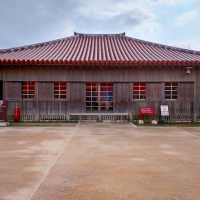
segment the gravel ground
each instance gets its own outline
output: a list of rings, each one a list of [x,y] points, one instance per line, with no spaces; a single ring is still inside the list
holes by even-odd
[[[135,127],[130,124],[82,123],[80,124],[70,125],[59,127],[9,127],[0,129],[0,200],[131,200],[199,200],[200,192],[200,128],[154,127]]]

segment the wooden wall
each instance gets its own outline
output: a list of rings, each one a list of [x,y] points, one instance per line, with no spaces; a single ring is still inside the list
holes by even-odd
[[[129,107],[131,103],[131,84],[129,83],[114,83],[113,90],[113,107],[115,112],[128,112],[130,108]]]
[[[82,82],[71,82],[70,85],[70,107],[69,105],[70,112],[85,112],[85,84]]]
[[[197,108],[190,108],[196,110],[196,116],[200,119],[200,69],[192,70],[192,74],[186,75],[184,68],[144,68],[126,69],[122,70],[118,69],[109,70],[101,69],[78,69],[67,69],[63,67],[50,67],[37,67],[37,69],[33,67],[19,67],[15,68],[9,67],[2,67],[0,71],[0,76],[3,81],[4,79],[4,98],[8,100],[21,100],[21,85],[20,81],[29,80],[37,81],[37,88],[36,100],[41,101],[49,101],[54,100],[53,87],[53,81],[69,81],[68,90],[68,99],[63,104],[65,108],[70,112],[85,112],[85,82],[95,81],[96,82],[113,82],[113,98],[114,112],[129,112],[131,111],[136,113],[139,105],[149,105],[153,104],[158,110],[158,107],[161,102],[165,103],[164,94],[164,82],[168,82],[172,81],[179,82],[178,93],[178,100],[176,100],[176,104],[183,107],[183,102],[196,102],[195,107]],[[145,101],[134,101],[132,97],[132,82],[147,82],[146,94],[147,98]],[[175,107],[173,112],[176,113]]]
[[[21,83],[19,82],[4,82],[4,99],[9,100],[21,100]]]
[[[131,82],[136,81],[153,82],[176,81],[182,82],[195,81],[195,73],[188,75],[185,72],[185,67],[174,68],[176,67],[139,67],[135,68],[113,69],[106,69],[98,68],[95,66],[90,69],[77,69],[75,66],[74,69],[68,69],[64,67],[55,66],[57,67],[49,66],[51,67],[39,66],[31,67],[25,66],[27,67],[1,67],[0,73],[0,77],[5,81],[21,81],[25,80],[42,81],[58,81],[56,80],[65,81],[81,82],[90,81],[101,81],[124,82]]]
[[[113,83],[113,112],[131,112],[138,113],[138,108],[141,106],[154,106],[159,114],[159,105],[162,103],[172,103],[164,99],[164,83],[146,83],[146,99],[141,101],[135,100],[133,98],[132,83],[126,82],[128,83]],[[55,100],[54,97],[53,82],[37,82],[36,93],[36,97],[33,101],[40,102],[40,109],[43,113],[47,109],[52,113],[50,106],[59,104],[58,102],[60,101],[65,112],[85,112],[85,82],[68,82],[67,100]],[[187,102],[193,102],[194,84],[189,82],[187,83],[179,82],[178,87],[178,99],[174,102],[181,105]],[[21,82],[5,82],[5,99],[11,101],[21,101]],[[30,111],[32,105],[36,106],[34,102],[26,103],[26,105],[30,107]],[[28,102],[30,100],[24,100]]]
[[[164,97],[163,98],[164,94],[164,89],[163,85],[165,84],[161,83],[148,83],[146,86],[146,93],[147,101],[162,101]]]
[[[196,113],[195,111],[194,120],[195,122],[196,120],[200,121],[200,68],[196,68],[195,72],[195,76],[194,87],[195,88],[194,91],[194,110],[198,111]]]
[[[181,101],[193,101],[194,89],[194,84],[192,83],[182,83],[184,82],[178,84],[178,100]]]
[[[38,100],[53,100],[54,98],[54,87],[53,82],[37,82],[37,90],[36,92],[38,96]]]

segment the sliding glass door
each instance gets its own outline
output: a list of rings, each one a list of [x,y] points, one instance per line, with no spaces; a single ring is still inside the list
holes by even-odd
[[[113,111],[113,84],[111,83],[101,83],[89,82],[91,83],[86,83],[86,111],[91,112],[106,112]]]

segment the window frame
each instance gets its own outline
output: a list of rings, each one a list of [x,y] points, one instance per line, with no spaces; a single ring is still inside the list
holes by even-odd
[[[68,99],[68,82],[64,81],[54,81],[53,84],[53,94],[54,100],[63,100],[63,101]],[[64,88],[64,89],[62,88],[63,86]],[[58,87],[57,89],[55,88]],[[57,84],[59,85],[56,85]]]
[[[87,82],[86,85],[85,104],[86,108],[86,112],[113,112],[113,83],[109,82],[99,82],[101,83],[95,82]]]
[[[146,96],[146,87],[147,89],[146,84],[145,82],[135,82],[133,83],[132,84],[132,97],[133,101],[145,101],[147,97]],[[138,90],[135,90],[135,88],[137,88],[138,86]],[[140,89],[143,87],[145,89]],[[137,97],[139,98],[134,98]],[[139,93],[136,93],[137,92]]]
[[[178,82],[165,82],[164,85],[164,96],[166,101],[176,101],[178,98]]]
[[[21,84],[21,96],[23,100],[31,100],[35,99],[36,95],[36,81],[22,81]]]

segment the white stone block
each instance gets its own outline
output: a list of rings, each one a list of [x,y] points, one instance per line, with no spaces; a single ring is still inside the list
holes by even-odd
[[[0,127],[6,127],[10,124],[8,122],[0,122]]]
[[[139,125],[143,125],[144,124],[144,120],[139,120],[138,123]]]
[[[157,125],[158,123],[158,121],[156,120],[152,120],[152,125]]]

